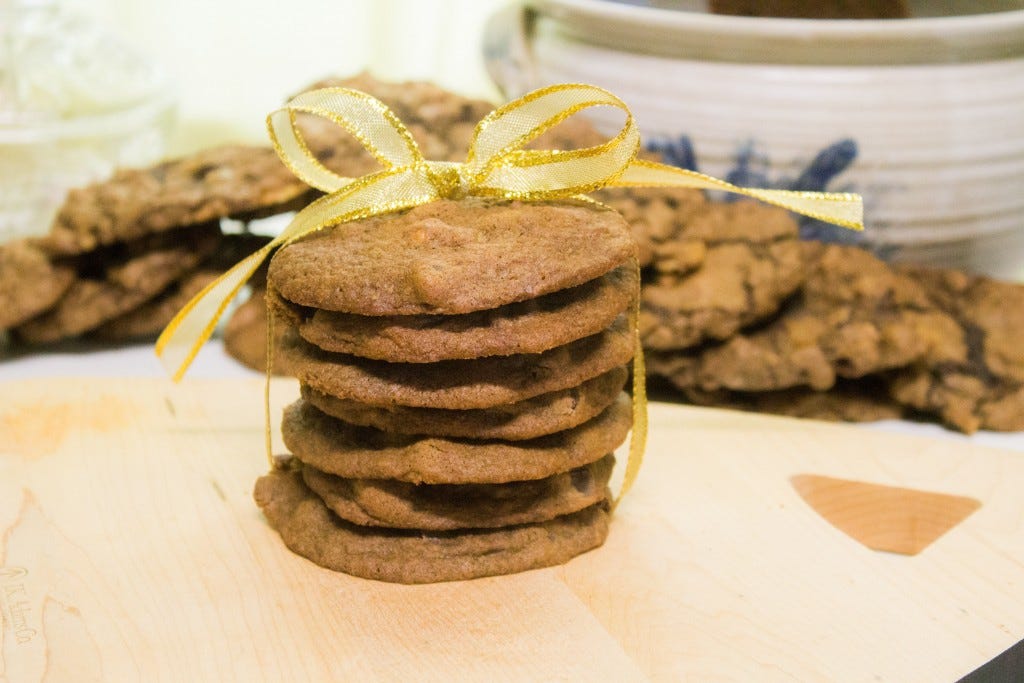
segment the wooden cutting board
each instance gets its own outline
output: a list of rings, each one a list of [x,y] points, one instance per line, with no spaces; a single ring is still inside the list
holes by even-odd
[[[250,499],[253,482],[264,470],[260,381],[188,381],[178,386],[156,380],[67,380],[0,384],[0,611],[3,617],[0,681],[25,681],[646,680],[952,681],[1024,638],[1024,455],[975,447],[962,440],[902,437],[849,427],[658,404],[652,406],[649,452],[636,487],[619,508],[606,545],[559,568],[453,584],[399,587],[328,572],[286,551]],[[975,498],[982,506],[914,557],[873,551],[850,538],[812,510],[789,482],[796,475],[821,475]],[[298,393],[292,381],[274,385],[276,412]]]

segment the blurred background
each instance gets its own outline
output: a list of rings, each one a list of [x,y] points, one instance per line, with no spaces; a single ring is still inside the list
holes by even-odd
[[[126,0],[67,0],[61,4],[69,10],[92,18],[153,60],[167,74],[178,104],[178,125],[168,144],[170,154],[186,153],[221,142],[265,142],[264,116],[300,87],[328,75],[347,76],[366,69],[387,80],[430,79],[439,85],[468,95],[494,99],[498,92],[487,76],[480,53],[480,41],[485,19],[506,1],[502,0],[448,0],[441,2],[410,0],[290,0],[286,2],[254,2],[247,0],[180,0],[173,2]]]
[[[386,81],[426,80],[463,95],[499,101],[549,83],[571,81],[601,84],[629,102],[648,146],[667,162],[715,175],[741,185],[798,190],[854,191],[864,195],[868,232],[856,235],[810,219],[800,219],[802,237],[860,243],[888,259],[957,267],[1010,279],[1024,278],[1024,1],[1006,0],[928,2],[885,0],[867,3],[755,2],[744,0],[501,0],[257,1],[0,0],[0,203],[0,238],[44,232],[67,190],[110,175],[117,167],[137,167],[225,143],[265,144],[264,117],[299,89],[325,76],[350,76],[365,70]],[[597,112],[592,120],[605,134],[618,125]]]
[[[451,0],[425,3],[412,0],[355,1],[298,0],[289,3],[225,1],[140,2],[131,0],[0,0],[0,240],[45,233],[68,189],[110,176],[118,168],[142,167],[166,157],[180,156],[226,143],[266,144],[265,116],[304,86],[326,76],[350,76],[366,69],[388,80],[428,79],[453,90],[494,100],[498,92],[486,75],[479,42],[485,20],[502,3],[497,0]]]
[[[736,195],[646,189],[601,195],[627,218],[642,251],[644,344],[674,361],[786,338],[793,319],[816,321],[818,306],[851,314],[851,328],[826,333],[888,350],[891,340],[907,342],[906,356],[855,372],[824,331],[785,342],[797,351],[775,354],[786,363],[812,346],[832,373],[868,395],[871,409],[842,419],[872,419],[946,407],[935,387],[946,381],[957,402],[965,382],[996,402],[1006,421],[952,423],[958,428],[1024,429],[1024,317],[1023,288],[1024,239],[1024,0],[831,0],[288,0],[176,0],[0,0],[0,312],[18,302],[22,308],[0,320],[0,353],[22,356],[1,369],[24,376],[78,369],[79,353],[121,345],[139,352],[137,366],[112,353],[108,371],[155,366],[148,344],[203,284],[281,229],[314,195],[277,160],[265,132],[265,115],[316,80],[373,73],[358,84],[399,112],[430,159],[464,160],[475,123],[496,103],[555,82],[583,82],[605,87],[628,103],[649,152],[663,161],[749,187],[857,193],[864,197],[865,232],[737,201]],[[223,332],[227,353],[253,368],[265,367],[266,311],[258,280]],[[662,370],[692,400],[759,404],[750,396],[761,391],[788,408],[799,403],[787,391],[804,389],[805,379],[686,382]],[[836,261],[866,264],[862,299],[836,304],[851,290],[839,276],[826,288],[807,275],[819,260],[816,241],[826,242]],[[353,141],[330,127],[312,147],[347,177],[370,172],[375,162]],[[594,109],[555,145],[591,145],[619,127],[621,113]],[[892,310],[893,292],[906,290],[946,325],[939,332],[914,324],[918,311]],[[956,363],[929,346],[934,339],[958,339]],[[827,380],[802,393],[818,412]],[[955,269],[938,276],[902,270],[909,264]],[[206,229],[213,254],[189,242]],[[989,359],[976,358],[980,331],[987,335]],[[888,396],[917,390],[938,408],[916,394],[894,406]],[[838,383],[836,406],[851,405]],[[230,366],[221,352],[216,371]]]

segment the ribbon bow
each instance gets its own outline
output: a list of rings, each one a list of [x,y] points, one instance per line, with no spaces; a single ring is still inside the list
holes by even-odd
[[[534,201],[570,198],[604,187],[679,187],[727,190],[846,227],[862,230],[862,205],[858,195],[742,188],[704,174],[636,159],[641,137],[630,110],[618,97],[594,85],[562,84],[536,90],[491,112],[476,125],[467,159],[464,163],[425,160],[407,128],[386,105],[366,93],[346,88],[329,88],[302,93],[267,118],[269,134],[281,159],[300,179],[327,194],[300,211],[277,238],[244,259],[194,297],[173,319],[157,341],[156,352],[176,381],[180,380],[234,296],[274,249],[323,228],[376,215],[398,211],[443,198],[485,196]],[[381,164],[384,170],[355,179],[342,177],[322,165],[308,148],[295,120],[299,112],[328,118],[357,138]],[[618,108],[626,117],[617,135],[599,145],[573,151],[524,149],[533,139],[581,110],[601,106]],[[647,413],[634,409],[634,433],[621,496],[638,470]],[[634,400],[643,395],[643,364],[638,339],[634,373]]]

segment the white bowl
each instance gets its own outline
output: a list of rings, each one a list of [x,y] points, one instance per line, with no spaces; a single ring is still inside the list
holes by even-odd
[[[801,189],[857,191],[864,195],[867,231],[857,238],[890,258],[959,267],[1007,278],[1024,277],[1024,9],[977,15],[896,20],[812,20],[735,17],[628,5],[602,0],[538,0],[495,16],[488,25],[484,51],[491,75],[509,98],[548,83],[572,81],[600,84],[623,98],[634,112],[649,147],[663,151],[670,161],[743,184]],[[805,236],[849,240],[855,237],[807,220],[801,227]],[[595,116],[597,126],[611,128],[618,122]]]

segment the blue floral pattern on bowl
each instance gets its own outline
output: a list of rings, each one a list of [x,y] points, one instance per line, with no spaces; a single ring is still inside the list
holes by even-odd
[[[819,151],[795,178],[781,176],[772,178],[770,159],[754,139],[748,139],[736,147],[731,168],[724,175],[724,180],[739,186],[792,190],[855,192],[854,186],[833,187],[833,181],[855,161],[858,155],[858,145],[854,139],[844,138],[831,143]],[[699,172],[695,147],[689,135],[681,135],[675,138],[655,138],[647,142],[647,148],[662,155],[664,163]],[[837,243],[858,244],[863,242],[863,234],[842,228],[806,216],[797,216],[801,238]],[[725,201],[739,201],[741,196],[726,193],[721,197]]]

